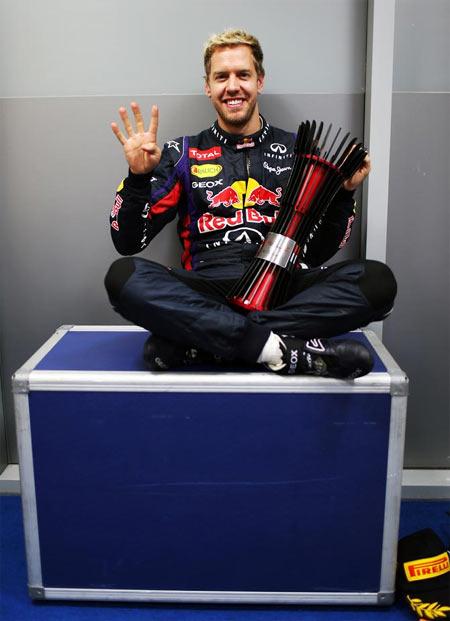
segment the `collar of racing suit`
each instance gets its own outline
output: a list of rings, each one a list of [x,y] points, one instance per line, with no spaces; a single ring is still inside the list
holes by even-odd
[[[219,125],[217,119],[210,128],[211,131],[218,140],[224,144],[228,144],[229,146],[233,146],[238,150],[255,146],[256,144],[264,142],[270,127],[269,123],[260,114],[261,128],[255,133],[247,136],[227,133]]]

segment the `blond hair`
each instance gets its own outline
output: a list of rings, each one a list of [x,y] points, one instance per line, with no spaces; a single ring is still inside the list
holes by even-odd
[[[208,80],[211,67],[211,58],[216,49],[221,47],[232,46],[245,45],[250,46],[257,74],[261,77],[265,75],[263,64],[263,54],[261,46],[257,38],[243,30],[239,29],[227,29],[221,33],[211,35],[204,45],[204,57],[205,79]]]

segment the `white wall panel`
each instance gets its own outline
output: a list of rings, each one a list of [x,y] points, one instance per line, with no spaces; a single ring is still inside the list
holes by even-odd
[[[450,168],[450,2],[446,0],[397,0],[394,57],[394,93],[393,97],[387,244],[387,260],[397,277],[399,292],[395,310],[385,323],[384,338],[386,344],[410,377],[410,392],[406,436],[406,466],[410,468],[450,468],[450,313],[450,253],[449,216],[450,194],[449,172]]]
[[[228,0],[201,0],[162,2],[155,0],[135,0],[128,5],[121,0],[84,0],[57,2],[53,0],[20,0],[16,2],[0,0],[0,73],[3,77],[0,86],[0,97],[25,97],[151,94],[197,94],[202,92],[202,46],[209,35],[229,27],[242,27],[256,34],[261,40],[267,61],[267,92],[274,93],[363,93],[365,81],[365,32],[366,0]]]
[[[394,82],[394,91],[429,92],[450,92],[450,0],[397,0],[396,9],[396,27]]]

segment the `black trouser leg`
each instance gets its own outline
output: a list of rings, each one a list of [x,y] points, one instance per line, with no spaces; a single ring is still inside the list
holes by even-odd
[[[113,307],[126,319],[162,337],[180,344],[206,350],[227,359],[239,358],[255,362],[270,333],[270,329],[256,325],[244,316],[227,305],[225,297],[222,292],[225,288],[224,281],[219,279],[205,279],[193,272],[185,272],[168,268],[151,261],[135,257],[117,260],[111,267],[105,279],[105,284]]]
[[[213,278],[204,278],[196,273],[169,269],[154,262],[132,257],[117,260],[111,267],[106,277],[105,282],[111,302],[116,310],[128,320],[162,337],[180,344],[200,348],[228,359],[239,358],[252,362],[256,361],[271,331],[295,335],[305,339],[336,336],[378,320],[392,308],[396,292],[395,279],[387,266],[376,261],[348,261],[323,269],[306,270],[298,273],[291,286],[291,297],[286,303],[270,311],[251,312],[246,316],[227,305],[226,294],[233,282],[229,279]]]
[[[278,334],[292,334],[302,338],[327,337],[339,335],[366,325],[381,318],[392,308],[396,293],[396,282],[391,270],[385,265],[379,262],[362,260],[339,263],[327,268],[320,268],[299,272],[291,287],[291,297],[287,302],[273,310],[253,312],[248,315],[249,319],[257,324],[266,326]]]

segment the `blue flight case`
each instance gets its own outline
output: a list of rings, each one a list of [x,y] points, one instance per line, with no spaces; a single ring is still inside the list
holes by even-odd
[[[371,374],[353,381],[305,376],[289,377],[259,370],[211,368],[153,373],[144,370],[142,349],[148,333],[134,326],[62,326],[13,376],[30,597],[38,599],[253,603],[390,604],[393,600],[408,379],[373,332],[359,331],[348,334],[371,347],[376,362]]]

